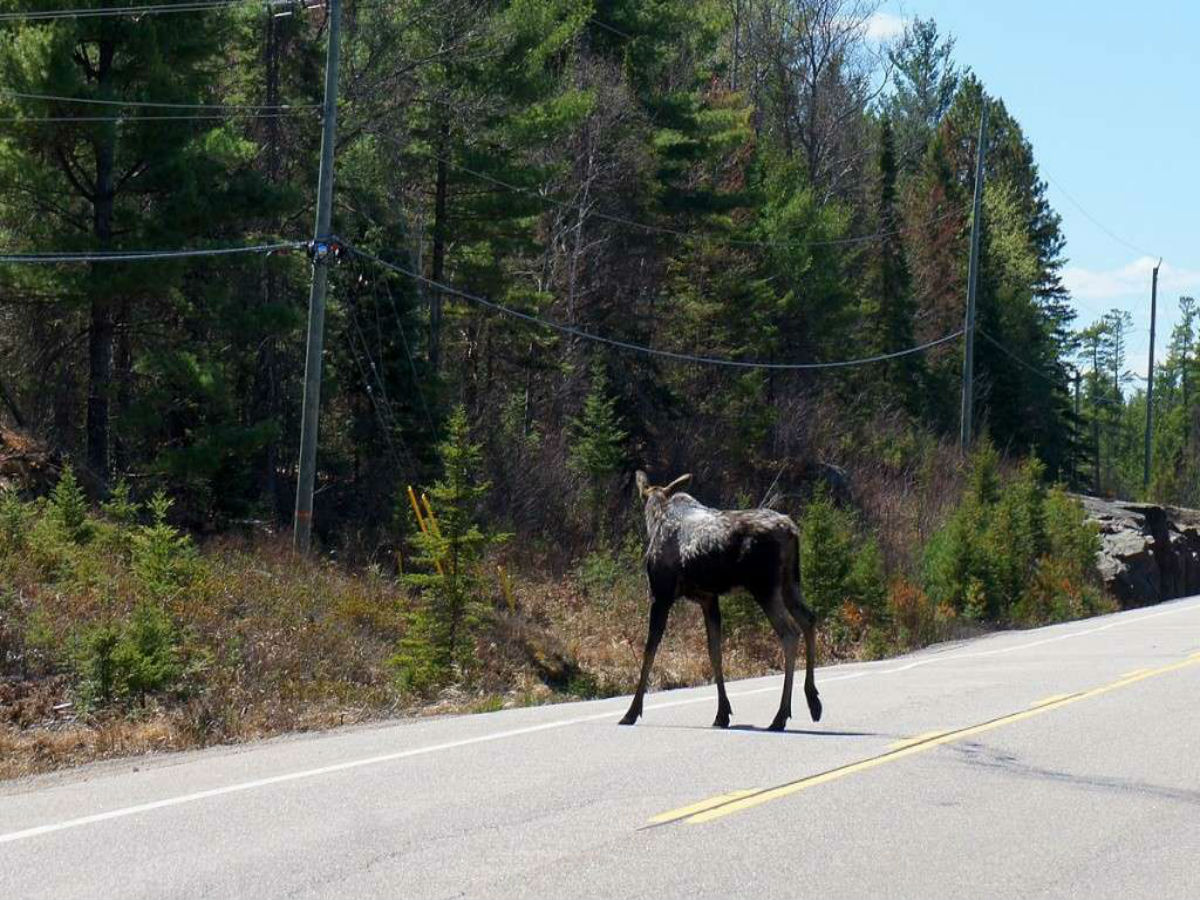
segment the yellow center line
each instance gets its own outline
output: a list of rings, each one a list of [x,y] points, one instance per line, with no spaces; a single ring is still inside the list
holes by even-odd
[[[1143,674],[1150,670],[1145,668],[1138,669],[1125,673],[1119,677],[1123,678],[1127,678]]]
[[[649,820],[651,824],[666,824],[709,809],[718,805],[756,793],[756,789],[745,789],[726,793],[686,806],[657,815]]]
[[[1028,709],[955,730],[931,733],[899,743],[883,754],[770,788],[754,791],[737,791],[655,817],[652,823],[683,822],[690,824],[702,824],[776,800],[822,784],[865,771],[1004,726],[1035,717],[1070,704],[1102,695],[1140,681],[1200,664],[1200,653],[1196,653],[1183,660],[1155,669],[1148,669],[1126,674],[1115,681],[1086,691],[1046,699]]]
[[[1058,693],[1032,702],[1030,706],[1034,708],[1039,707],[1060,701],[1074,696],[1073,694],[1065,693]]]
[[[935,730],[920,734],[916,736],[898,741],[890,744],[888,749],[892,751],[906,748],[946,734],[948,730]]]

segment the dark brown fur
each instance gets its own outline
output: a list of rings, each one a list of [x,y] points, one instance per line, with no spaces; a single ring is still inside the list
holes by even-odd
[[[649,630],[638,687],[630,707],[620,724],[633,725],[642,714],[644,696],[654,658],[674,601],[684,597],[700,603],[705,615],[709,655],[718,691],[718,710],[714,725],[727,728],[732,710],[725,689],[722,671],[719,596],[738,586],[749,591],[764,611],[782,642],[785,660],[785,680],[779,709],[769,728],[782,731],[790,715],[794,668],[800,631],[804,634],[806,650],[805,694],[813,721],[819,721],[822,709],[814,678],[815,616],[803,602],[800,582],[798,529],[788,516],[766,509],[728,511],[709,509],[687,494],[676,492],[691,476],[683,476],[664,488],[650,486],[644,472],[637,472],[637,485],[644,502],[648,537],[646,565],[652,601]]]

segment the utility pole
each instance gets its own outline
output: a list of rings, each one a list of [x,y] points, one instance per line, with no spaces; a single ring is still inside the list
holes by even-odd
[[[1101,448],[1099,426],[1099,411],[1097,407],[1101,399],[1100,393],[1101,385],[1098,359],[1099,337],[1093,341],[1093,401],[1092,405],[1093,417],[1094,469],[1094,494],[1101,495]]]
[[[1079,462],[1079,450],[1082,443],[1082,436],[1080,432],[1080,405],[1081,371],[1076,367],[1072,367],[1074,371],[1074,420],[1072,448],[1071,452],[1073,487],[1077,490],[1080,483]]]
[[[986,95],[982,95],[982,107],[977,152],[975,187],[969,265],[967,305],[964,328],[965,341],[962,394],[960,446],[965,456],[972,442],[974,342],[976,298],[979,262],[978,253],[981,225],[981,209],[984,184],[984,161],[986,153],[988,104]]]
[[[333,178],[333,162],[336,134],[337,96],[340,25],[340,0],[327,0],[329,24],[323,115],[323,129],[314,238],[311,251],[313,268],[310,296],[300,455],[294,520],[293,549],[305,556],[310,549],[323,350],[325,301],[328,275]]]
[[[1153,399],[1155,348],[1156,306],[1159,271],[1162,262],[1161,258],[1153,270],[1152,281],[1152,293],[1146,403],[1146,416],[1144,454],[1143,492],[1148,492],[1150,482],[1152,458]]]

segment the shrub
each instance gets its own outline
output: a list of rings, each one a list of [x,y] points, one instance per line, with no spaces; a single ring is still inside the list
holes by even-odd
[[[71,465],[66,465],[52,493],[49,508],[50,517],[61,530],[65,538],[78,544],[86,543],[90,535],[90,530],[87,515],[88,504],[85,496],[75,477]]]
[[[29,518],[25,504],[21,501],[16,490],[12,488],[0,489],[0,551],[8,553],[18,551],[23,548],[26,538],[26,530]]]
[[[887,593],[887,607],[897,642],[901,647],[908,648],[926,645],[942,638],[948,625],[956,617],[953,609],[947,605],[936,603],[920,588],[901,578],[892,582]]]
[[[1047,490],[1043,484],[1044,468],[1037,459],[1027,459],[1008,480],[998,477],[994,450],[985,443],[973,458],[970,487],[957,508],[927,546],[924,557],[924,584],[932,600],[957,610],[965,619],[982,619],[1029,624],[1068,619],[1092,613],[1103,605],[1095,571],[1095,555],[1099,548],[1096,528],[1089,523],[1081,506],[1059,489]]]
[[[190,540],[167,522],[166,518],[172,502],[159,490],[147,504],[152,518],[151,524],[142,527],[133,535],[131,548],[134,573],[151,594],[157,597],[167,596],[185,584],[193,573],[196,557]]]
[[[987,614],[993,618],[1006,618],[1010,607],[1019,600],[1035,574],[1039,559],[1047,550],[1045,522],[1045,489],[1042,483],[1044,468],[1038,460],[1031,458],[1022,464],[1015,478],[1003,487],[994,505],[983,542],[989,565],[989,578],[985,583],[987,590]]]
[[[178,635],[169,617],[162,608],[150,601],[140,601],[126,621],[119,625],[111,623],[98,624],[86,630],[80,639],[76,656],[79,695],[85,707],[108,704],[117,701],[145,703],[147,695],[167,690],[175,685],[183,670],[180,660]]]
[[[806,508],[801,524],[801,575],[805,600],[825,623],[834,642],[859,640],[868,625],[886,616],[885,596],[886,590],[882,557],[874,538],[860,538],[856,531],[856,520],[852,513],[837,508],[827,494],[818,493]]]

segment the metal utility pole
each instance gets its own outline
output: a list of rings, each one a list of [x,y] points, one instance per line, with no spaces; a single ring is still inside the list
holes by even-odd
[[[986,153],[988,102],[985,94],[982,99],[982,108],[977,149],[976,171],[968,282],[968,294],[964,328],[965,343],[962,394],[960,445],[964,455],[968,450],[973,436],[973,379],[975,316],[979,261],[978,253],[981,224],[981,209],[984,186],[984,161]]]
[[[1148,491],[1150,480],[1152,457],[1153,399],[1155,348],[1156,306],[1159,271],[1162,262],[1161,258],[1153,270],[1148,369],[1146,402],[1147,406],[1146,415],[1144,457],[1143,490]]]
[[[305,556],[310,549],[323,350],[325,301],[328,274],[333,178],[333,161],[336,133],[337,95],[340,25],[340,0],[328,0],[329,27],[323,112],[323,129],[314,238],[312,246],[313,271],[310,296],[300,455],[294,522],[293,549]]]

